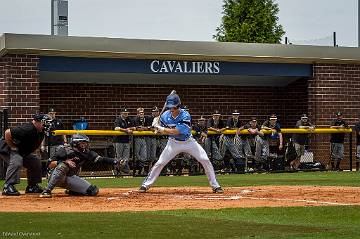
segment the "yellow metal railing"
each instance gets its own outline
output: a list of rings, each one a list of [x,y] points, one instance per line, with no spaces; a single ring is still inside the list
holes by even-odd
[[[92,135],[107,136],[111,136],[128,135],[127,133],[119,131],[111,130],[55,130],[52,135],[68,135],[79,134]],[[291,134],[295,133],[302,134],[318,134],[341,133],[351,133],[352,129],[343,129],[321,128],[317,128],[313,130],[306,129],[290,128],[284,128],[280,130],[284,134]],[[152,131],[133,131],[131,135],[140,136],[149,136],[160,135]],[[221,133],[224,134],[235,134],[237,130],[226,130]],[[209,131],[207,135],[214,135],[219,133],[213,131]],[[239,134],[249,134],[248,130],[242,130]],[[262,130],[265,134],[269,134],[273,131],[269,130]],[[195,132],[193,130],[193,135]]]

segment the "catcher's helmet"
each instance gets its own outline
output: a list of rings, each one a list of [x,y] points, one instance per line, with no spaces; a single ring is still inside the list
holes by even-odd
[[[168,95],[166,99],[166,107],[168,108],[179,107],[181,103],[180,97],[175,93]]]
[[[89,143],[90,141],[90,140],[86,135],[80,134],[76,134],[72,136],[71,144],[72,146],[76,146],[77,144],[77,143],[81,142],[85,142]]]

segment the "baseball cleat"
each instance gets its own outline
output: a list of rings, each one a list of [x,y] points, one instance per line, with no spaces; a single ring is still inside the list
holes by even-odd
[[[51,191],[47,190],[44,190],[40,195],[39,197],[44,198],[51,198],[52,196]]]
[[[213,193],[224,193],[224,190],[220,187],[215,188],[213,189]]]
[[[25,193],[41,193],[43,192],[43,188],[37,184],[30,186],[28,185],[26,188]]]
[[[2,192],[2,195],[9,196],[20,196],[20,192],[18,191],[17,190],[14,186],[15,185],[5,185]]]
[[[144,193],[148,190],[145,186],[141,186],[138,191],[142,193]]]

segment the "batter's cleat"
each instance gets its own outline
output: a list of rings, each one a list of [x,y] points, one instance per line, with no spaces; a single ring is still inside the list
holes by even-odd
[[[39,197],[42,198],[51,198],[52,196],[51,191],[47,190],[44,190],[40,195]]]
[[[221,193],[219,194],[224,193],[224,190],[220,187],[215,188],[213,189],[213,193]]]
[[[44,191],[42,187],[37,184],[31,186],[29,185],[27,186],[25,192],[26,193],[42,193]]]
[[[18,191],[17,190],[14,186],[15,185],[4,185],[3,192],[2,190],[2,195],[9,196],[20,196],[20,192]]]
[[[141,193],[143,193],[147,192],[148,189],[144,186],[141,186],[138,191]]]

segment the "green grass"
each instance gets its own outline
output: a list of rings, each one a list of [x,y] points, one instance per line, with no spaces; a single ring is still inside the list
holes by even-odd
[[[359,230],[360,226],[360,206],[333,206],[329,207],[311,207],[247,208],[208,210],[182,210],[147,212],[91,213],[0,213],[0,237],[5,237],[4,232],[27,232],[40,233],[40,235],[26,236],[33,238],[165,238],[299,238],[360,238]],[[355,186],[360,187],[360,174],[353,172],[310,172],[308,173],[258,174],[248,175],[219,175],[218,178],[222,186],[226,187],[235,186],[289,185]],[[209,186],[205,176],[180,177],[169,177],[161,176],[154,186]],[[100,178],[88,180],[100,187],[138,187],[144,178]],[[16,187],[23,190],[26,185],[26,180]]]
[[[360,173],[352,172],[301,172],[297,173],[289,173],[267,174],[224,175],[218,175],[217,177],[220,183],[223,187],[234,186],[249,186],[272,185],[309,185],[332,186],[354,186],[356,187],[360,186]],[[166,176],[160,176],[154,186],[160,186],[164,187],[169,186],[208,186],[208,182],[205,175],[193,176],[188,177],[182,176],[181,177],[177,176],[170,177]],[[139,187],[144,178],[142,177],[136,177],[134,178],[105,178],[89,179],[90,182],[102,188],[105,187]],[[26,180],[22,180],[20,185],[16,187],[19,189],[24,189],[26,185]],[[47,184],[44,180],[43,185]],[[0,181],[1,185],[4,181]]]
[[[159,238],[359,238],[360,218],[359,207],[302,207],[280,208],[248,208],[212,210],[184,210],[151,212],[113,213],[0,213],[0,237],[3,232],[29,232],[40,233],[39,238]]]

